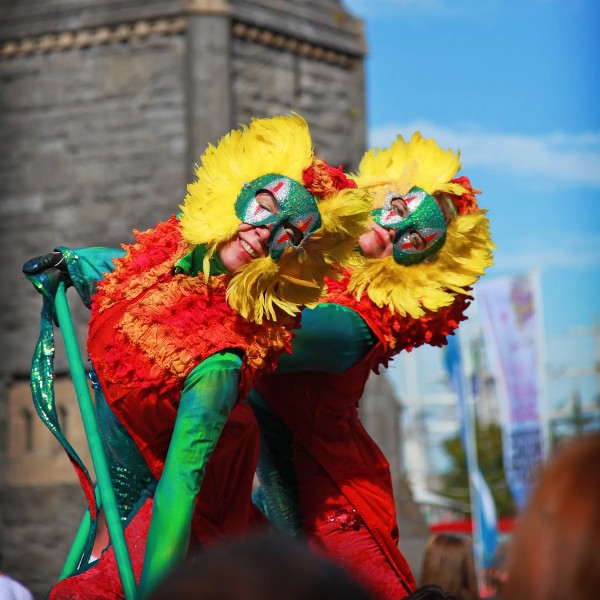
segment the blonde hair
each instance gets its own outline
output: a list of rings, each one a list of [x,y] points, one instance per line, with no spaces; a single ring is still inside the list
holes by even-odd
[[[423,559],[420,581],[420,585],[434,584],[439,586],[446,592],[454,596],[458,600],[479,600],[479,595],[472,546],[467,538],[446,534],[437,534],[430,538],[426,547]]]

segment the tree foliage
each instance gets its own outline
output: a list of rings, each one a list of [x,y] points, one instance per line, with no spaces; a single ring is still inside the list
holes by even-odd
[[[500,427],[496,424],[492,424],[485,427],[477,424],[476,429],[476,441],[479,467],[493,495],[499,517],[515,516],[515,506],[510,491],[506,482],[503,465],[502,442],[502,435]],[[443,442],[444,448],[449,457],[451,465],[450,469],[442,478],[442,486],[439,493],[468,505],[470,501],[466,455],[459,434]]]

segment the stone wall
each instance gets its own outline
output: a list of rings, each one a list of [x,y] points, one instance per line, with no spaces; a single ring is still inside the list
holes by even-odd
[[[29,369],[39,322],[40,298],[19,272],[23,262],[56,246],[114,245],[131,240],[131,228],[148,228],[177,209],[201,152],[229,129],[250,119],[295,111],[307,117],[318,152],[330,162],[354,169],[366,147],[363,61],[365,46],[360,22],[350,18],[339,0],[32,0],[0,5],[0,282],[0,521],[0,542],[6,570],[29,585],[38,597],[42,597],[59,572],[86,504],[69,463],[48,431],[26,414]],[[59,336],[57,352],[57,400],[67,418],[71,439],[82,434],[69,424],[78,415]],[[86,311],[76,299],[71,305],[80,342],[84,349]],[[85,445],[79,438],[80,449],[87,460]]]
[[[30,387],[28,381],[18,380],[11,385],[8,396],[9,420],[10,426],[7,437],[7,455],[5,483],[11,487],[48,486],[59,483],[74,483],[76,479],[74,470],[57,440],[51,435],[42,421],[35,412],[31,399]],[[71,377],[57,377],[55,382],[56,408],[63,434],[69,441],[85,464],[91,466],[90,455],[81,420],[77,399]]]
[[[0,499],[2,523],[1,539],[3,558],[3,570],[29,587],[37,600],[44,599],[50,587],[58,578],[84,513],[85,502],[80,486],[76,484],[55,483],[51,485],[19,486],[0,486]]]
[[[183,198],[186,178],[183,84],[181,80],[184,39],[180,36],[155,36],[125,44],[110,44],[87,49],[21,57],[0,63],[0,168],[3,183],[0,225],[3,259],[0,264],[0,278],[4,282],[0,323],[4,342],[0,348],[0,369],[11,374],[23,374],[28,371],[38,319],[40,301],[20,272],[20,266],[27,258],[50,251],[54,246],[113,245],[130,240],[132,227],[146,228],[168,215]]]
[[[233,94],[234,110],[242,122],[248,120],[257,110],[263,114],[272,114],[278,106],[283,106],[285,111],[296,111],[303,115],[310,124],[319,124],[311,129],[317,153],[335,165],[342,164],[349,168],[356,167],[362,155],[361,146],[355,143],[355,137],[364,136],[364,122],[363,106],[355,97],[354,89],[357,82],[355,69],[345,68],[323,61],[318,61],[287,51],[283,51],[243,39],[235,39],[233,46],[234,89]],[[360,153],[355,155],[352,150]]]
[[[187,177],[183,67],[185,41],[181,28],[171,31],[46,52],[23,53],[0,61],[0,226],[1,251],[0,273],[3,283],[0,301],[0,373],[6,392],[0,399],[5,406],[2,433],[1,462],[6,465],[0,481],[0,535],[5,570],[30,586],[36,597],[42,598],[59,574],[85,507],[84,497],[72,468],[60,446],[34,414],[32,437],[27,441],[28,414],[25,410],[29,386],[26,380],[37,335],[41,300],[19,271],[25,259],[47,252],[55,246],[114,245],[131,240],[131,227],[146,228],[168,215],[183,197]],[[66,421],[69,439],[83,451],[82,456],[90,466],[70,379],[57,380],[57,402]],[[85,339],[86,310],[76,301],[72,305],[80,341]],[[57,357],[57,374],[68,371],[59,338]]]

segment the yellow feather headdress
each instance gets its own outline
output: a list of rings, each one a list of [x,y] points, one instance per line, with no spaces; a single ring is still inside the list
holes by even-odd
[[[217,146],[209,145],[196,169],[197,180],[188,186],[182,210],[181,224],[184,238],[193,246],[203,244],[207,249],[204,270],[208,277],[208,262],[220,246],[235,236],[241,223],[235,211],[235,202],[244,184],[268,173],[276,173],[303,183],[304,174],[317,163],[313,153],[312,142],[307,123],[299,114],[262,119],[255,119],[247,126],[232,131],[221,139]],[[301,255],[288,247],[276,262],[269,256],[254,259],[234,273],[228,287],[228,303],[244,317],[260,323],[263,318],[275,320],[277,308],[291,315],[299,312],[301,306],[315,304],[321,296],[325,277],[331,270],[333,263],[346,263],[369,218],[371,199],[366,189],[333,189],[330,185],[325,193],[318,194],[310,189],[317,200],[322,226],[305,241]]]
[[[444,245],[435,255],[417,264],[404,266],[396,263],[392,256],[382,259],[367,259],[355,253],[349,290],[359,298],[365,293],[379,307],[387,306],[399,314],[419,318],[428,310],[434,311],[453,303],[456,294],[469,294],[469,289],[493,262],[491,252],[495,247],[490,238],[489,223],[484,210],[478,209],[474,194],[480,192],[472,189],[466,177],[454,178],[460,168],[459,155],[439,147],[433,139],[424,139],[417,131],[407,143],[400,135],[390,148],[369,150],[364,156],[354,177],[359,186],[369,189],[373,195],[375,208],[382,208],[387,191],[391,189],[400,194],[406,193],[414,186],[420,187],[431,195],[443,192],[453,203],[459,215],[449,224]]]

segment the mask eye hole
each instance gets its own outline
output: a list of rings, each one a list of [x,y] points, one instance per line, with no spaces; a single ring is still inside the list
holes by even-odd
[[[406,203],[403,198],[398,197],[392,199],[391,204],[391,208],[394,213],[404,220],[408,215],[408,208]]]
[[[304,237],[304,236],[301,230],[291,223],[287,221],[282,224],[285,231],[288,235],[290,240],[294,246],[298,246]]]
[[[267,190],[262,190],[258,191],[255,196],[255,200],[260,207],[275,215],[278,212],[277,207],[277,203],[272,193]]]
[[[420,251],[424,250],[426,247],[426,242],[422,235],[416,231],[412,230],[409,234],[409,239],[410,243],[415,250]]]

